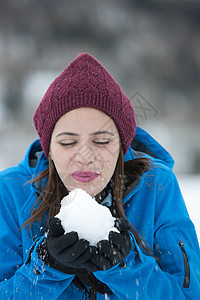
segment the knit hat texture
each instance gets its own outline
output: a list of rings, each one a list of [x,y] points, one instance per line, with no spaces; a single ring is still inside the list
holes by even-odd
[[[133,106],[120,87],[110,74],[107,71],[94,57],[86,53],[82,53],[65,68],[61,74],[51,83],[40,103],[33,117],[34,126],[39,136],[42,148],[46,157],[48,157],[51,138],[52,133],[56,123],[62,115],[74,109],[85,107],[95,108],[105,113],[112,118],[118,129],[124,153],[126,153],[135,134],[136,128],[136,123]]]

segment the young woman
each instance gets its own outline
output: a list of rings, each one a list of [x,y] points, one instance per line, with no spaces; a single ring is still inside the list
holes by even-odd
[[[199,299],[200,291],[200,261],[199,248],[194,226],[189,217],[176,179],[172,170],[174,162],[170,155],[147,133],[136,126],[133,107],[119,86],[102,65],[90,55],[85,53],[78,56],[51,84],[34,114],[34,124],[40,138],[31,145],[23,161],[16,167],[10,168],[0,173],[0,295],[2,299],[86,299]],[[96,247],[91,245],[87,240],[80,239],[76,231],[64,233],[60,220],[54,216],[59,212],[62,198],[76,188],[83,189],[101,204],[107,206],[116,219],[115,226],[119,232],[110,231],[109,240],[100,240]]]

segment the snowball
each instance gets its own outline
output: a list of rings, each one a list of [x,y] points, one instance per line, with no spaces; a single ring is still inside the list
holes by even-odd
[[[110,231],[114,231],[119,232],[114,226],[115,218],[111,214],[110,210],[106,207],[96,202],[97,201],[88,194],[88,193],[81,189],[75,189],[70,192],[68,196],[64,197],[61,201],[61,208],[59,213],[55,217],[59,218],[65,233],[72,231],[76,231],[80,239],[85,239],[89,241],[91,246],[92,245],[96,246],[99,241],[107,239]]]

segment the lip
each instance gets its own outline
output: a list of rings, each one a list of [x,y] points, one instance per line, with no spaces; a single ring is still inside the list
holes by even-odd
[[[83,172],[85,171],[76,171],[71,174],[71,176],[76,180],[80,182],[88,182],[92,181],[99,176],[99,173],[90,171]]]

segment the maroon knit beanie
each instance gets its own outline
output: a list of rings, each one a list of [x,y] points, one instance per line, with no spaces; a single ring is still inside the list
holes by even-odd
[[[73,61],[69,65],[51,84],[47,90],[36,111],[33,117],[34,125],[39,136],[42,148],[46,157],[48,158],[51,136],[56,123],[62,115],[76,108],[87,107],[94,108],[104,112],[112,118],[118,129],[124,153],[126,153],[135,134],[136,126],[136,122],[133,108],[131,102],[125,95],[118,84],[102,65],[93,57],[86,53],[81,54]]]

